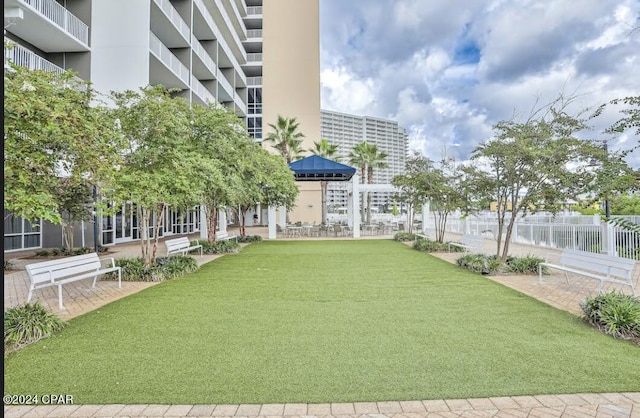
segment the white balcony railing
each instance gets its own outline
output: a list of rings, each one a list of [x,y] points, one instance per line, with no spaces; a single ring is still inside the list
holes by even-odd
[[[185,40],[189,40],[190,36],[190,29],[186,23],[179,14],[175,7],[171,4],[169,0],[154,0],[155,2],[174,25],[179,31]]]
[[[210,71],[214,74],[216,74],[216,69],[217,67],[214,61],[201,44],[201,43],[194,38],[192,44],[192,48],[195,53],[204,63]]]
[[[248,53],[247,56],[247,62],[262,62],[262,58],[263,54],[261,53]]]
[[[215,22],[208,9],[202,0],[194,0],[194,4],[198,7],[207,24],[213,31],[220,47],[224,50],[226,54],[231,60],[234,67],[240,68],[240,65],[233,54],[232,55],[231,50],[224,37],[220,33],[217,28],[217,24]]]
[[[22,0],[27,4],[39,12],[51,21],[62,28],[71,35],[85,44],[88,45],[89,35],[89,30],[88,26],[59,3],[54,0]]]
[[[262,33],[263,33],[262,29],[250,29],[252,30],[247,30],[247,38],[262,38]]]
[[[150,51],[162,62],[187,85],[189,85],[189,71],[169,49],[150,31]]]
[[[192,91],[201,98],[204,102],[209,103],[216,103],[216,100],[213,94],[211,94],[201,82],[195,78],[192,78],[191,87]]]
[[[247,7],[247,15],[250,16],[260,16],[263,14],[262,10],[262,6],[254,6],[250,7]]]
[[[233,97],[234,92],[231,84],[227,79],[223,72],[222,71],[218,73],[218,77],[219,85],[226,91],[229,96]]]
[[[5,37],[5,42],[9,42],[12,44],[8,47],[5,47],[5,59],[9,60],[16,65],[34,70],[43,70],[49,72],[53,72],[61,75],[65,70],[41,57],[28,49],[6,38]]]
[[[257,86],[262,85],[262,77],[260,76],[256,76],[258,77],[247,77],[247,85],[250,86]]]

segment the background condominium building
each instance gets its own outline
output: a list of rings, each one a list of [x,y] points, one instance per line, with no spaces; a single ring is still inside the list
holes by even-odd
[[[112,91],[136,90],[147,85],[162,85],[179,91],[175,94],[193,103],[220,103],[233,111],[247,126],[249,135],[261,143],[268,123],[275,123],[278,115],[298,118],[301,130],[308,138],[305,149],[320,136],[319,0],[4,0],[5,69],[9,60],[20,66],[55,72],[73,70],[80,78],[91,81],[96,90],[106,94]],[[43,234],[42,228],[18,218],[5,216],[5,250],[60,246],[61,233]],[[134,212],[131,205],[125,205],[117,216],[101,218],[99,231],[101,243],[106,245],[138,239]],[[198,232],[200,218],[196,210],[189,213],[166,213],[165,235]],[[77,242],[92,242],[92,226],[84,225],[78,232]],[[313,204],[300,204],[308,216]]]
[[[385,161],[389,167],[375,169],[373,179],[375,184],[390,184],[394,176],[404,173],[406,157],[408,152],[408,133],[394,121],[364,116],[359,116],[323,110],[321,110],[321,137],[326,139],[330,143],[338,146],[338,154],[343,163],[349,164],[349,154],[357,144],[366,141],[377,146],[379,151],[389,154]],[[328,206],[347,206],[347,195],[343,185],[336,183],[329,183],[328,192]],[[372,205],[380,209],[389,204],[390,193],[380,193],[373,194]]]

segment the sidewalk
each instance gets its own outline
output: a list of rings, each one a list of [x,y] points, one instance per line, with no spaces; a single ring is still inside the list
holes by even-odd
[[[560,417],[635,418],[640,417],[640,393],[604,393],[600,394],[580,394],[525,396],[440,400],[309,404],[276,404],[210,405],[91,405],[29,406],[4,406],[4,414],[5,418],[40,417],[239,417],[263,417],[275,418],[279,417],[302,418],[380,418],[493,417],[507,418],[520,417]]]

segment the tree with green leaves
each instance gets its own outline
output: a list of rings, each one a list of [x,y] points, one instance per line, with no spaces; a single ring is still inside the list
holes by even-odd
[[[341,158],[337,155],[338,151],[338,145],[329,143],[327,139],[323,138],[318,142],[314,142],[314,147],[308,150],[310,152],[315,155],[335,161],[340,161]],[[322,224],[325,224],[327,217],[327,197],[328,181],[323,180],[321,183],[322,207]]]
[[[572,199],[594,187],[596,176],[590,166],[592,161],[606,158],[601,148],[590,142],[578,139],[575,134],[587,127],[584,118],[567,113],[566,109],[571,100],[567,101],[561,97],[556,101],[533,112],[525,121],[509,120],[499,122],[494,127],[494,137],[478,146],[472,153],[472,159],[485,168],[483,173],[477,177],[476,190],[492,196],[492,200],[497,202],[498,228],[496,254],[505,260],[508,255],[509,243],[517,217],[540,211],[557,212],[567,200]]]
[[[265,136],[264,141],[270,143],[286,161],[288,163],[296,160],[302,158],[303,151],[302,146],[304,135],[299,129],[299,123],[295,117],[283,117],[279,115],[276,124],[267,124],[273,130]]]
[[[119,134],[127,145],[124,155],[124,161],[118,173],[117,191],[119,198],[116,203],[131,201],[135,203],[141,236],[141,250],[146,267],[156,262],[159,235],[163,227],[165,210],[167,206],[177,209],[190,209],[203,201],[204,174],[214,172],[217,168],[211,160],[202,155],[193,143],[191,127],[191,114],[188,103],[183,98],[172,98],[169,91],[160,86],[142,88],[138,91],[112,92],[112,99],[116,107],[114,111],[119,124]],[[155,215],[155,225],[151,220]]]
[[[193,142],[199,153],[208,163],[209,169],[201,171],[197,180],[203,191],[203,203],[205,207],[205,214],[207,226],[208,242],[215,242],[220,211],[236,205],[246,185],[242,176],[243,168],[246,164],[246,158],[244,149],[247,142],[253,142],[246,133],[246,129],[232,111],[216,104],[210,104],[206,106],[192,105],[192,128]]]
[[[55,198],[59,205],[59,210],[61,217],[61,223],[63,231],[63,236],[64,246],[70,253],[74,248],[74,228],[77,223],[84,221],[91,221],[93,212],[93,191],[85,182],[74,182],[72,178],[63,178],[55,192]]]
[[[369,184],[373,184],[374,173],[374,169],[388,167],[388,164],[384,161],[388,156],[388,154],[378,150],[378,146],[365,141],[356,145],[350,153],[349,158],[350,163],[358,166],[361,170],[363,185],[365,182],[365,172],[366,174],[366,179]],[[366,223],[371,223],[371,196],[369,192],[366,195],[367,208],[366,215]]]
[[[70,182],[79,187],[102,185],[108,190],[120,158],[120,145],[113,133],[113,125],[110,110],[99,103],[97,94],[88,83],[78,79],[71,71],[60,74],[38,70],[33,70],[11,64],[4,72],[4,207],[15,216],[19,216],[33,223],[40,219],[58,224],[62,223],[61,204],[58,193],[63,181]]]

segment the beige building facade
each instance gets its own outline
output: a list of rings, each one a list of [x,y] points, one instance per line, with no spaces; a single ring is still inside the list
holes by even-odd
[[[267,124],[275,124],[279,115],[285,117],[295,117],[300,124],[300,130],[305,136],[302,149],[309,149],[320,140],[320,71],[319,0],[264,0],[262,5],[263,17],[263,55],[262,126],[265,137],[271,130]],[[289,213],[289,222],[322,222],[320,182],[298,182],[300,193],[295,207]],[[265,144],[266,148],[272,150],[271,145]]]

